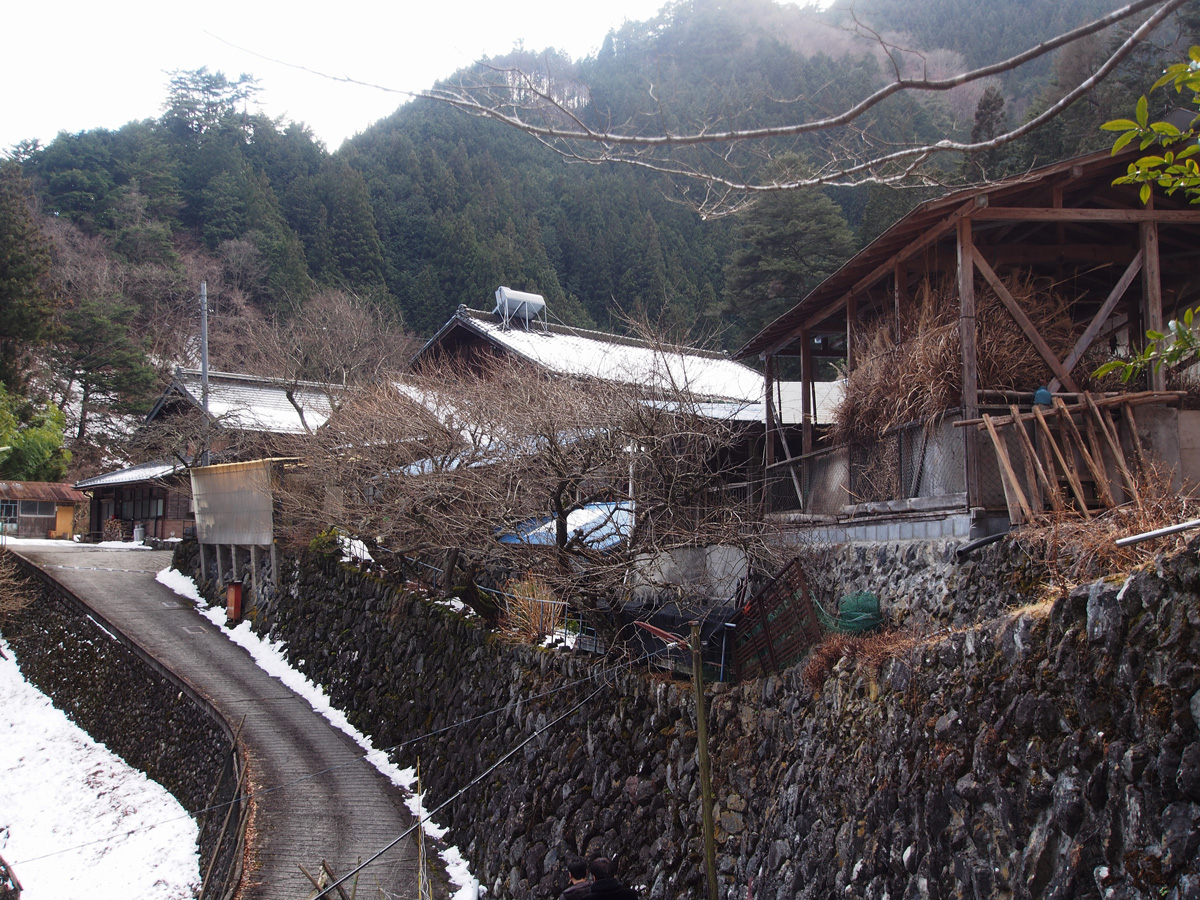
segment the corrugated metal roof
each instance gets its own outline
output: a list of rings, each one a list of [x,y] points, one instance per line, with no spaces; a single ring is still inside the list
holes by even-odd
[[[13,500],[28,500],[51,501],[62,504],[86,502],[88,497],[68,484],[43,482],[0,481],[0,499]]]
[[[75,487],[81,490],[89,490],[102,487],[156,480],[185,470],[186,466],[179,462],[163,461],[159,460],[145,463],[139,465],[86,479],[76,483]]]
[[[454,318],[423,349],[417,359],[424,357],[455,324],[468,328],[491,343],[552,373],[588,377],[618,383],[643,385],[653,390],[668,392],[683,390],[694,396],[754,402],[762,400],[763,378],[757,371],[722,354],[691,349],[656,346],[644,341],[556,325],[505,326],[492,314],[460,307]]]
[[[247,431],[255,431],[279,434],[305,434],[324,426],[332,411],[330,396],[337,388],[308,382],[282,381],[240,374],[209,371],[209,414],[224,427]],[[202,394],[201,372],[195,370],[179,369],[169,391],[184,395],[189,402],[200,409]]]

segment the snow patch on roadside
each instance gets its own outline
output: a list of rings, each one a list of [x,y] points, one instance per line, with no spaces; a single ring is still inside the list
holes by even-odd
[[[438,826],[424,815],[421,796],[415,793],[416,773],[413,769],[401,769],[391,762],[384,751],[376,749],[366,737],[349,723],[344,713],[332,706],[325,691],[291,666],[284,655],[285,643],[254,635],[247,620],[228,628],[224,607],[200,608],[202,615],[225,632],[235,643],[247,650],[260,668],[280,681],[308,702],[312,708],[363,748],[366,758],[378,771],[410,795],[407,806],[422,823],[423,832],[436,840],[440,840],[448,830]],[[439,852],[451,882],[458,887],[451,900],[474,900],[486,892],[471,873],[468,865],[458,848],[451,846]],[[165,569],[156,576],[158,581],[183,597],[203,603],[193,578],[172,569]]]
[[[23,900],[189,900],[200,888],[197,824],[166,789],[129,765],[69,720],[48,698],[23,678],[11,648],[0,638],[0,808],[0,848],[21,883]]]

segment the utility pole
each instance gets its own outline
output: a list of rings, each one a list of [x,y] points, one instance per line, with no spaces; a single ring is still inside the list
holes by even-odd
[[[205,466],[209,465],[209,389],[208,366],[208,309],[206,281],[202,281],[200,293],[201,305],[201,379],[203,420],[203,446],[201,456],[201,465]]]
[[[697,718],[697,748],[702,806],[703,836],[707,887],[707,900],[718,900],[718,890],[715,851],[715,831],[713,815],[713,798],[708,750],[708,740],[701,651],[700,623],[696,620],[691,623],[690,642],[679,636],[646,622],[638,621],[636,624],[668,643],[682,648],[690,646],[692,657],[693,679]]]
[[[691,625],[690,641],[693,669],[693,682],[695,693],[697,721],[697,736],[704,836],[705,862],[707,878],[708,900],[718,900],[715,852],[715,830],[713,816],[713,801],[708,750],[708,741],[701,652],[700,624],[694,621]]]

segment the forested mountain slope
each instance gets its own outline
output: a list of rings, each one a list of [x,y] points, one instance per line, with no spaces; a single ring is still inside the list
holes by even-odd
[[[35,276],[48,303],[24,305],[23,340],[4,369],[30,375],[7,389],[68,410],[67,429],[79,446],[112,440],[90,434],[111,412],[145,407],[157,370],[195,360],[197,286],[205,279],[212,303],[214,366],[277,373],[284,360],[296,377],[320,378],[364,367],[283,349],[280,334],[317,299],[325,311],[346,304],[420,338],[430,335],[460,303],[483,307],[499,284],[546,294],[551,315],[566,323],[619,329],[626,314],[713,335],[733,349],[926,194],[875,187],[782,194],[730,218],[702,219],[693,185],[630,166],[572,164],[522,132],[426,100],[414,100],[331,153],[302,126],[254,114],[255,83],[202,70],[176,73],[162,115],[119,128],[61,135],[47,146],[21,145],[10,154],[21,170],[5,182],[27,198],[41,236],[29,242],[30,259],[51,250],[49,272]],[[1063,4],[1002,0],[981,6],[950,0],[865,0],[855,5],[859,37],[845,11],[804,9],[767,0],[694,0],[666,5],[651,21],[627,23],[609,34],[596,55],[580,60],[522,50],[478,63],[477,72],[509,67],[554,72],[573,114],[592,125],[631,124],[649,134],[677,128],[777,125],[844,108],[888,79],[894,62],[953,71],[1072,26],[1110,4],[1107,0]],[[1112,40],[1108,36],[1069,48],[1041,69],[931,97],[893,97],[860,123],[882,141],[963,138],[1051,101],[1070,75],[1094,65]],[[1169,47],[1148,46],[1127,68],[1053,126],[973,167],[947,160],[943,180],[999,174],[1102,145],[1098,123],[1127,111],[1161,62],[1197,34],[1193,2],[1175,22]],[[740,149],[739,165],[799,169],[840,149],[829,138],[807,137],[782,146]],[[714,151],[696,148],[686,160],[703,166]],[[884,45],[915,51],[887,56]]]

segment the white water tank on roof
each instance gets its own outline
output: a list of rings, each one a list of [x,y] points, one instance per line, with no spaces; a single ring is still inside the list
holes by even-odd
[[[496,306],[492,313],[500,315],[503,320],[508,321],[516,319],[527,323],[543,314],[546,304],[542,295],[518,291],[502,286],[495,292]]]

